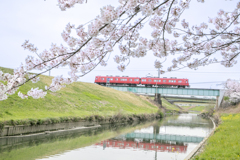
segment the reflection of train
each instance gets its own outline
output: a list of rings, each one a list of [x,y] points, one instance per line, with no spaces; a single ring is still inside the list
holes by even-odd
[[[168,144],[154,143],[144,142],[140,142],[138,143],[134,141],[130,141],[114,140],[110,139],[110,140],[103,141],[99,143],[95,144],[95,145],[99,146],[103,146],[104,148],[108,147],[115,148],[126,149],[131,148],[135,149],[148,150],[152,150],[162,152],[173,152],[184,153],[187,151],[187,147],[186,145]]]
[[[189,87],[189,80],[187,79],[181,79],[174,77],[169,78],[163,77],[164,78],[148,77],[143,77],[141,78],[137,77],[133,77],[121,76],[123,77],[115,76],[96,76],[95,78],[95,82],[96,84],[105,85],[109,83],[109,84],[114,85],[123,85],[132,86],[143,85],[146,87],[153,87],[155,84],[155,86],[164,87],[171,87],[182,88]]]

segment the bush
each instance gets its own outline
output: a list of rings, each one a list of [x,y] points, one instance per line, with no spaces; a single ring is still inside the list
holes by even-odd
[[[89,116],[88,118],[88,122],[89,120],[90,122],[95,120],[95,116]]]
[[[43,124],[43,120],[42,119],[38,119],[37,121],[37,125],[42,125]]]
[[[224,101],[229,101],[230,98],[228,96],[224,96]]]
[[[33,119],[29,119],[30,126],[31,125],[36,125],[37,124],[37,120]]]
[[[104,117],[100,115],[95,115],[95,120],[99,121],[99,122],[104,120]]]
[[[157,113],[160,117],[161,118],[165,117],[164,116],[163,112],[160,110],[158,110]]]

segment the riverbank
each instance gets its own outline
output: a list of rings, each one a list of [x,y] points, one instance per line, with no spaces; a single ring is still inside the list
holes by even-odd
[[[91,83],[75,82],[57,92],[53,92],[49,91],[46,97],[42,99],[35,99],[31,98],[25,99],[21,99],[16,93],[12,95],[6,100],[0,102],[0,132],[4,126],[10,125],[11,126],[22,125],[27,126],[42,125],[73,122],[88,121],[100,121],[107,120],[111,123],[117,121],[127,121],[135,119],[146,119],[151,115],[155,114],[159,111],[158,107],[150,102],[142,96],[138,96],[129,92],[123,92]],[[44,88],[45,86],[50,84],[53,77],[45,76],[40,76],[40,81],[37,83],[33,83],[29,82],[19,88],[19,90],[25,94],[32,88]],[[4,68],[0,68],[4,73],[13,73],[13,69]]]
[[[192,159],[200,160],[203,159],[240,159],[240,149],[239,151],[240,145],[240,133],[239,135],[240,129],[239,125],[240,123],[240,105],[237,106],[233,107],[224,110],[220,110],[215,113],[216,117],[220,116],[221,121],[219,125],[216,129],[214,135],[211,136],[207,141],[204,147],[202,152]],[[236,111],[234,112],[231,111]]]

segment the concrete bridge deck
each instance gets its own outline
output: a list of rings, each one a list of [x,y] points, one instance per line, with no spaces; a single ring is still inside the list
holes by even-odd
[[[165,134],[161,134],[145,133],[130,133],[116,137],[119,138],[131,138],[144,139],[148,139],[152,140],[152,139],[168,141],[185,142],[200,143],[204,138],[205,137],[191,136],[179,135]]]
[[[203,96],[207,97],[211,96],[212,97],[216,97],[217,101],[217,107],[220,106],[221,103],[224,95],[224,90],[214,89],[209,89],[191,88],[165,88],[151,87],[153,88],[147,87],[143,87],[137,86],[139,87],[120,86],[108,86],[108,87],[121,91],[125,91],[132,92],[138,94],[154,94],[159,93],[157,94],[172,95],[179,95],[198,96]]]

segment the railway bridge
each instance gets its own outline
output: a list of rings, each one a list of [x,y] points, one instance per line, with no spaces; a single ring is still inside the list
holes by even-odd
[[[192,88],[162,88],[154,87],[150,88],[146,87],[139,87],[119,86],[108,86],[108,87],[121,91],[125,91],[132,92],[138,94],[154,94],[171,95],[175,95],[180,96],[178,95],[191,96],[198,96],[211,97],[215,97],[216,99],[216,107],[218,108],[220,105],[224,96],[224,90],[216,89],[210,89]]]
[[[180,143],[188,142],[195,143],[199,143],[205,138],[203,137],[195,136],[181,135],[165,134],[160,134],[144,133],[138,133],[132,132],[134,133],[129,133],[116,137],[116,139],[126,138],[127,139],[131,139],[129,138],[136,139],[146,139],[151,140],[153,139],[167,141],[174,141]]]

